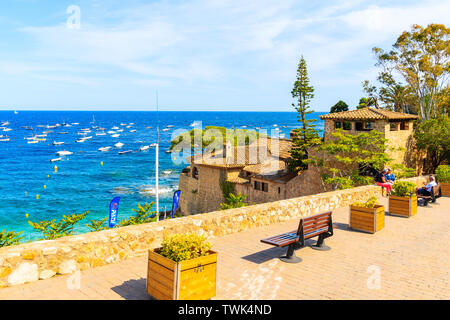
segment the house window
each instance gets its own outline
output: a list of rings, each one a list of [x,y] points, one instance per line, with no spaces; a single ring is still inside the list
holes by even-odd
[[[363,123],[361,122],[356,122],[355,127],[356,131],[362,131],[363,129]]]
[[[254,184],[254,189],[257,190],[261,190],[260,182],[259,181],[255,181]]]
[[[340,129],[342,127],[342,123],[340,122],[335,122],[335,129]]]
[[[278,187],[278,194],[281,194],[281,189],[282,188]]]
[[[194,179],[198,179],[199,175],[197,167],[194,167],[193,170],[192,176]]]
[[[268,192],[268,184],[263,182],[262,183],[262,191],[267,192]]]
[[[409,130],[409,123],[407,122],[401,122],[400,125],[400,130]]]
[[[373,129],[373,123],[371,122],[366,122],[365,125],[365,129],[370,131],[371,130]]]
[[[343,129],[346,130],[351,130],[352,127],[351,122],[343,122]]]
[[[390,131],[397,131],[398,129],[398,124],[394,122],[391,122],[390,125]]]

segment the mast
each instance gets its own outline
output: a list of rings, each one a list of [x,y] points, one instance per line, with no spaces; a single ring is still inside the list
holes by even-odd
[[[156,154],[156,161],[155,165],[156,171],[156,199],[156,211],[157,221],[159,221],[159,114],[158,95],[158,91],[156,91],[156,107],[157,115],[156,113],[157,119],[157,133]]]

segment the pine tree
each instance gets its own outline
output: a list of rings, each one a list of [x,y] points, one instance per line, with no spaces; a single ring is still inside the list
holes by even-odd
[[[301,124],[300,128],[293,130],[293,146],[291,150],[291,155],[292,159],[290,163],[291,169],[298,171],[307,169],[308,165],[308,148],[313,146],[319,144],[321,140],[319,136],[318,132],[315,128],[316,119],[307,119],[307,115],[315,111],[310,109],[310,103],[314,96],[314,88],[310,85],[307,70],[306,60],[302,56],[298,65],[297,76],[291,95],[297,102],[292,104],[292,105],[298,113],[298,120]]]

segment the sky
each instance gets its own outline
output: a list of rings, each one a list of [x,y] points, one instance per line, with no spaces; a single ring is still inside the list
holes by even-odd
[[[100,0],[1,0],[0,5],[0,110],[155,110],[155,94],[158,92],[160,110],[201,111],[293,111],[291,93],[300,56],[304,55],[315,94],[311,107],[316,111],[328,111],[337,101],[343,100],[353,109],[363,95],[362,81],[376,79],[377,70],[371,48],[377,46],[388,50],[400,34],[415,24],[425,25],[432,23],[450,24],[450,0],[395,1],[331,0],[312,1],[292,0],[195,0],[187,1],[165,0]]]

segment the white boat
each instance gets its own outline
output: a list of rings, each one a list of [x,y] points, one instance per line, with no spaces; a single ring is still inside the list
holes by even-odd
[[[6,122],[1,122],[1,124],[2,126],[6,126],[10,124],[7,120]]]
[[[172,153],[172,151],[170,150],[166,150],[165,153],[168,154]]]
[[[134,151],[131,150],[125,150],[127,151],[123,151],[119,152],[119,156],[120,155],[131,153]]]
[[[83,143],[87,140],[83,138],[77,140],[74,142],[79,143]]]
[[[102,132],[100,133],[96,133],[96,136],[106,136],[106,133]]]
[[[72,125],[79,125],[79,123],[75,122],[76,123],[72,123]]]
[[[116,126],[115,126],[110,129],[114,130],[118,130],[120,128]]]
[[[166,128],[161,131],[166,132],[170,130],[171,129]]]
[[[74,154],[72,153],[74,152],[70,152],[65,150],[64,151],[60,151],[56,152],[59,156],[66,156]]]
[[[15,112],[13,113],[17,115],[18,113],[18,111],[13,111]]]
[[[64,135],[68,134],[68,132],[57,132],[57,134]]]
[[[167,128],[173,128],[175,126],[171,125],[167,125]]]
[[[84,137],[81,139],[88,140],[92,139],[92,136],[85,136],[87,137]]]
[[[111,134],[116,134],[116,132],[114,131],[109,131],[106,133]]]
[[[54,141],[53,144],[55,146],[64,145],[64,142],[58,142]]]
[[[122,148],[124,145],[125,144],[118,142],[120,143],[117,143],[113,146],[117,148]]]
[[[49,162],[57,162],[62,160],[62,159],[60,156],[59,158],[49,160],[51,161]]]
[[[151,147],[156,147],[157,145],[157,143],[154,143],[149,146]]]
[[[118,132],[123,132],[125,130],[121,129],[119,130],[116,131]]]
[[[36,144],[40,142],[36,140],[32,140],[27,142],[29,144]]]
[[[115,134],[110,136],[113,138],[119,138],[120,136],[120,134]]]
[[[10,128],[3,128],[3,131],[6,132],[12,131],[12,129]]]
[[[133,133],[137,131],[138,130],[130,130],[130,133]]]
[[[149,146],[143,146],[138,150],[143,151],[145,151],[149,149],[151,147]]]
[[[128,124],[124,123],[119,124],[122,126],[126,126]]]
[[[0,139],[0,142],[8,142],[11,140],[8,138],[4,139]]]
[[[128,125],[128,126],[125,127],[128,128],[128,129],[132,127],[133,126]]]
[[[172,171],[170,170],[164,170],[162,173],[166,175],[168,175],[172,173]]]
[[[112,148],[110,147],[102,147],[98,149],[98,151],[103,152],[107,152]]]

